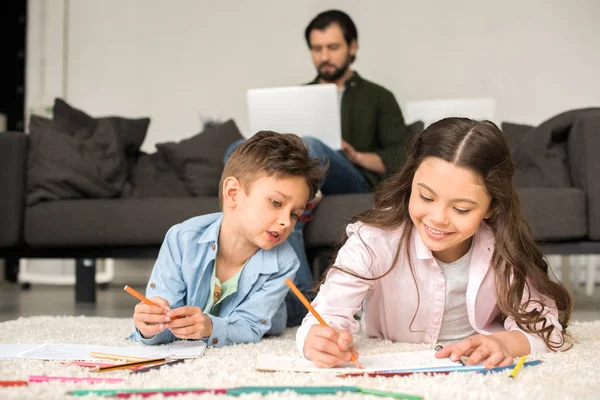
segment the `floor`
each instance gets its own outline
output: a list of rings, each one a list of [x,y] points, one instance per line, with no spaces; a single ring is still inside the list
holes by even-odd
[[[74,288],[70,286],[32,284],[30,290],[24,290],[18,285],[0,281],[0,321],[12,320],[21,317],[44,315],[77,315],[115,317],[131,317],[137,300],[123,290],[124,285],[129,285],[144,294],[145,288],[145,276],[140,276],[136,278],[115,276],[114,280],[109,284],[107,289],[97,291],[97,301],[96,305],[75,304]],[[600,320],[600,286],[595,289],[592,296],[587,296],[582,286],[573,288],[575,299],[575,309],[572,319],[579,321],[589,321]]]

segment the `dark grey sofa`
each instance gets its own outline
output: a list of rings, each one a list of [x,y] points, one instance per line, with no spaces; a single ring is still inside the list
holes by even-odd
[[[76,278],[75,297],[78,302],[95,302],[95,258],[151,258],[156,256],[168,227],[191,217],[220,210],[217,197],[99,199],[56,200],[43,202],[29,207],[25,205],[26,172],[28,135],[20,132],[1,132],[0,137],[0,255],[7,261],[7,278],[14,280],[19,257],[76,258]],[[600,108],[562,114],[547,126],[541,125],[535,129],[509,124],[503,127],[508,135],[519,135],[511,138],[515,150],[515,157],[521,164],[519,195],[525,215],[546,254],[600,254],[600,158],[597,154],[600,150]],[[315,212],[313,221],[306,227],[305,240],[309,256],[328,251],[341,238],[345,226],[353,215],[365,209],[371,204],[373,194],[325,196]],[[557,160],[565,166],[568,182],[553,182],[556,173],[550,173],[550,179],[544,178],[547,169],[558,168]],[[549,144],[561,142],[566,157],[555,157],[555,163],[545,164],[548,149],[557,150]],[[528,151],[539,152],[540,160],[527,160]],[[528,137],[532,131],[540,141]],[[546,139],[540,137],[549,132]]]

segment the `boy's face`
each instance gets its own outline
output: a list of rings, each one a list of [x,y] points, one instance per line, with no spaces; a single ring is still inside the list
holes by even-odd
[[[455,261],[468,252],[471,244],[470,240],[479,227],[482,220],[491,214],[490,210],[491,198],[484,185],[482,178],[475,172],[470,169],[456,165],[439,158],[429,157],[424,160],[417,169],[413,178],[409,208],[410,217],[423,241],[437,259],[447,263]]]
[[[304,178],[295,176],[278,178],[271,176],[262,176],[250,184],[246,192],[242,186],[236,196],[235,213],[241,229],[239,233],[245,236],[250,243],[264,250],[268,250],[285,241],[293,229],[299,216],[302,214],[309,199],[309,188]]]

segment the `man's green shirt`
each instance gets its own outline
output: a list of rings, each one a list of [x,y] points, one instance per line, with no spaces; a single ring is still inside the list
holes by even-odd
[[[372,186],[375,186],[388,176],[402,164],[407,147],[411,139],[411,134],[405,123],[401,110],[392,93],[388,90],[363,78],[355,71],[352,76],[345,84],[341,107],[341,116],[342,138],[360,152],[374,152],[380,156],[386,168],[386,174],[380,175],[357,166]],[[309,83],[318,84],[318,78]]]

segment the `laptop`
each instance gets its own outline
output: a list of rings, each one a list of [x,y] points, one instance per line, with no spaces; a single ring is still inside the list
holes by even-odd
[[[338,98],[338,90],[336,84],[316,84],[310,85],[251,89],[247,91],[247,98],[250,129],[252,135],[261,130],[269,130],[281,133],[293,133],[299,136],[311,136],[319,139],[334,150],[341,150],[341,113]]]

